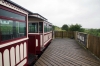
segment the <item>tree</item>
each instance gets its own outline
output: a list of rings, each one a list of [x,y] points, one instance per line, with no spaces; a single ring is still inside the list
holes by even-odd
[[[81,29],[78,31],[83,32],[86,30],[84,28],[79,28]]]
[[[72,25],[74,24],[70,25],[69,30],[72,31],[79,31],[83,32],[84,30],[85,29],[80,27],[83,27],[79,24]]]
[[[55,25],[52,26],[52,27],[54,31],[61,31],[61,28]]]
[[[68,27],[69,28],[67,24],[64,24],[61,28],[63,29],[61,30],[65,30],[68,31]]]
[[[55,25],[54,26],[53,24],[52,29],[55,30]]]
[[[86,33],[96,36],[100,37],[100,29],[94,29],[93,28],[85,30]]]

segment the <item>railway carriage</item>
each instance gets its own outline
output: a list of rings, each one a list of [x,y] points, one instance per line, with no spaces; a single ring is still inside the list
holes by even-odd
[[[34,15],[29,15],[29,23],[28,21],[29,25],[28,23],[29,27],[28,25],[29,31],[28,33],[29,39],[28,43],[29,41],[28,49],[29,47],[29,52],[35,55],[37,55],[41,53],[41,50],[42,52],[44,48],[46,48],[49,43],[50,41],[51,43],[52,37],[52,24],[47,21],[47,19],[40,15],[36,13],[32,14]]]
[[[22,7],[15,3],[9,0],[0,0],[0,66],[27,66],[27,53],[28,37],[28,14],[31,14],[31,12]]]
[[[52,39],[52,24],[47,21],[47,19],[40,15],[36,13],[33,13],[17,4],[9,0],[0,0],[0,66],[25,66],[29,65],[30,61],[28,60],[30,57],[33,62],[33,56],[29,55],[31,54],[35,55],[40,54],[43,50],[49,43]],[[29,31],[28,29],[29,26]]]

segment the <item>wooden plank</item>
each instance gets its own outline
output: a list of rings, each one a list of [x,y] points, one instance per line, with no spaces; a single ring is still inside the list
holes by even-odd
[[[57,57],[55,53],[53,57],[48,56],[56,61],[53,62],[57,61],[56,62],[60,63],[59,64],[59,66],[68,65],[68,66],[73,65],[75,66],[76,64],[76,66],[80,64],[75,63],[75,64],[71,61],[67,60],[69,59],[65,60],[63,59],[65,58],[67,58],[61,55],[60,58],[58,55]]]
[[[42,60],[46,65],[51,66],[52,66],[52,64],[41,57],[39,60]]]
[[[56,59],[49,58],[45,56],[43,56],[41,57],[47,61],[53,65],[51,66],[59,66],[60,64],[56,61],[54,60]]]
[[[54,39],[53,41],[48,47],[42,55],[38,60],[35,65],[38,66],[38,64],[42,66],[44,65],[44,66],[48,65],[49,66],[99,66],[100,64],[100,62],[97,60],[85,50],[74,41],[76,40],[68,39]],[[96,40],[95,42],[91,40],[93,39],[90,39],[89,43],[90,41],[89,46],[89,49],[92,49],[95,53],[95,54],[99,54],[99,51],[97,52],[98,51],[95,52],[95,50],[99,49],[98,50],[100,49],[98,48],[93,48],[94,45],[93,44],[98,42],[97,41],[96,38],[97,39],[96,37],[95,41]],[[93,36],[89,36],[89,38],[94,38],[93,37]],[[91,44],[90,40],[91,41],[93,42],[95,43],[93,43]],[[97,44],[94,46],[98,46],[98,44]],[[100,41],[99,39],[98,41]]]
[[[91,35],[89,35],[88,42],[88,50],[90,51],[98,57],[100,58],[100,37],[96,37]]]
[[[100,59],[100,38],[99,36],[98,45],[98,56]]]
[[[83,58],[82,57],[76,56],[77,54],[76,55],[73,55],[73,56],[69,55],[69,56],[67,56],[63,54],[58,53],[58,55],[56,53],[55,54],[53,54],[53,56],[51,57],[51,56],[48,57],[56,59],[56,60],[61,61],[59,63],[61,63],[62,62],[63,63],[63,61],[65,61],[65,58],[67,63],[67,64],[70,63],[72,65],[80,66],[81,63],[82,65],[84,64],[85,66],[87,66],[86,64],[83,63],[86,63],[92,65],[93,64],[93,62],[95,62],[95,61],[91,61],[91,59],[89,60],[89,58],[87,58],[84,55]],[[91,61],[91,62],[88,63],[87,61],[82,61],[84,59],[88,60],[88,61]],[[77,58],[79,58],[79,60]],[[80,61],[80,60],[82,60]],[[76,62],[76,61],[78,61]],[[97,64],[99,64],[97,63]],[[47,55],[48,56],[48,55]],[[59,56],[58,56],[59,55]],[[46,57],[46,56],[45,56]],[[82,58],[82,59],[81,59]],[[82,61],[82,62],[81,62]],[[89,66],[89,65],[88,66]]]
[[[100,52],[99,47],[100,49],[99,45],[100,47],[99,42],[99,37],[97,37],[96,41],[97,39],[97,57],[99,57],[99,50]]]
[[[47,66],[47,64],[46,64],[42,61],[39,59],[37,62],[42,66]]]
[[[35,66],[43,66],[37,61],[35,64]]]
[[[96,54],[96,37],[94,35],[93,38],[94,39],[93,42],[93,54],[97,55]]]
[[[75,36],[74,31],[55,31],[54,35],[55,33],[55,38],[71,38]]]

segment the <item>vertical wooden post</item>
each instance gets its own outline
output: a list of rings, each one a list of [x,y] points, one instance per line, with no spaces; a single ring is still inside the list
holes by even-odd
[[[89,39],[89,34],[87,34],[87,44],[86,48],[88,49],[88,45]]]
[[[63,30],[62,32],[62,39],[63,37]]]
[[[98,57],[100,58],[100,46],[98,46],[98,54],[99,56]],[[100,45],[99,42],[100,44],[100,36],[98,39],[98,45]]]
[[[77,35],[78,31],[75,31],[75,40],[77,40],[78,36]]]

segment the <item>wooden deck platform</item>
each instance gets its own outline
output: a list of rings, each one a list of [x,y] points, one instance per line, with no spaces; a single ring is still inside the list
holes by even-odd
[[[100,61],[98,60],[86,50],[78,44],[75,40],[66,38],[67,39],[54,39],[48,47],[37,61],[34,65],[35,66],[100,66]]]

